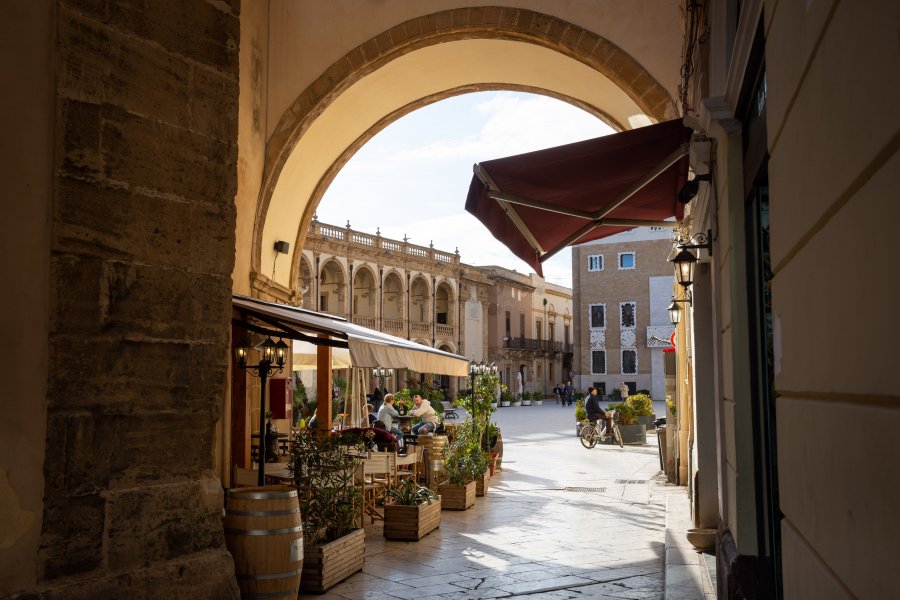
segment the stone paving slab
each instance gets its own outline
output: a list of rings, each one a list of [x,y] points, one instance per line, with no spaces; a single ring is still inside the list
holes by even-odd
[[[537,407],[502,408],[494,415],[503,432],[504,454],[502,469],[491,481],[487,496],[478,498],[474,507],[464,512],[443,511],[441,527],[418,542],[384,541],[381,522],[366,525],[366,563],[364,569],[322,595],[299,596],[327,600],[444,600],[494,598],[527,598],[531,600],[561,600],[593,598],[624,600],[660,599],[664,598],[666,496],[681,489],[668,485],[660,475],[655,435],[648,435],[648,446],[582,448],[574,432],[574,407],[563,409],[552,403]]]

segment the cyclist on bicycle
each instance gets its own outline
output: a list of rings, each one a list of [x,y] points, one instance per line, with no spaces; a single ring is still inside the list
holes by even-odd
[[[608,431],[611,425],[610,420],[610,415],[603,410],[600,406],[600,398],[598,394],[598,390],[594,387],[588,387],[589,394],[584,406],[585,410],[590,421],[600,426],[600,421],[603,420],[603,431]]]

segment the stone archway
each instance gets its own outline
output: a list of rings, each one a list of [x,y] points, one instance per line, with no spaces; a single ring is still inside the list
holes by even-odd
[[[273,276],[277,282],[296,280],[299,269],[299,256],[314,209],[335,174],[358,148],[389,123],[420,106],[457,94],[486,89],[527,89],[560,98],[584,107],[620,129],[673,117],[676,108],[669,94],[634,58],[604,37],[558,18],[524,9],[488,7],[455,9],[409,20],[391,28],[348,52],[308,86],[282,115],[267,144],[263,180],[256,207],[251,245],[251,270],[258,274],[263,249],[274,239],[295,238],[295,254],[291,265]],[[574,77],[572,71],[560,72],[557,80],[529,86],[526,82],[541,78],[522,75],[518,81],[491,82],[490,77],[462,82],[447,76],[448,85],[418,90],[412,84],[405,100],[373,109],[366,116],[349,113],[354,119],[339,120],[345,136],[338,149],[327,156],[307,156],[302,146],[308,140],[319,140],[326,129],[332,137],[335,131],[333,116],[351,102],[350,98],[365,87],[369,101],[378,90],[379,77],[391,78],[390,70],[400,63],[441,65],[470,56],[477,49],[483,49],[477,56],[540,54],[542,59],[564,61],[566,68],[580,70],[582,77]],[[606,100],[581,98],[582,93],[567,90],[566,84],[587,76],[595,87],[604,87]],[[289,195],[295,215],[291,220],[277,218]],[[287,193],[280,188],[298,184],[302,189]],[[296,207],[296,198],[307,203],[301,213]]]

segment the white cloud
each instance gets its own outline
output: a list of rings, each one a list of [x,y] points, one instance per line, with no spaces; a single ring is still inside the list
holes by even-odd
[[[432,242],[438,250],[453,252],[458,246],[463,263],[479,265],[495,264],[527,273],[531,269],[495,239],[480,222],[463,210],[474,163],[592,138],[613,132],[606,124],[586,112],[551,98],[522,93],[498,92],[455,97],[419,110],[393,124],[372,139],[343,168],[327,191],[318,209],[320,221],[342,225],[349,219],[354,229],[373,233],[378,226],[383,236],[401,240],[406,233],[412,243],[425,246]],[[571,252],[567,249],[547,261],[543,269],[547,281],[571,287]]]

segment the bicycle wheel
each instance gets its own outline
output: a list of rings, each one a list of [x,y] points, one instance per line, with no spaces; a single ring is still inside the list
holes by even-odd
[[[622,436],[618,425],[613,423],[613,434],[615,441],[620,447],[624,447]]]
[[[582,429],[579,437],[582,445],[586,448],[590,449],[594,447],[597,442],[595,433],[595,429],[593,425],[585,425]]]

